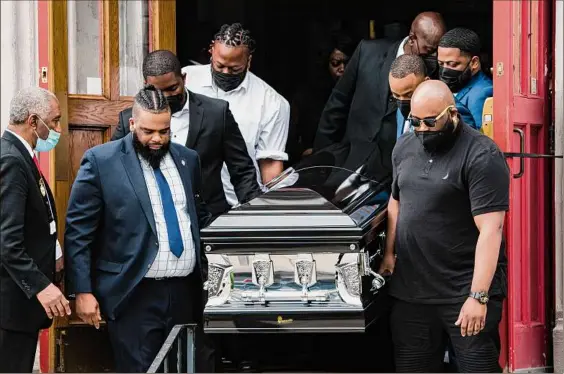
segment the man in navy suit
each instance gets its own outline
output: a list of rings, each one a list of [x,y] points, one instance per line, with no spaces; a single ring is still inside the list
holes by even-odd
[[[76,312],[83,321],[98,328],[102,313],[106,320],[118,372],[146,372],[173,326],[177,324],[196,322],[201,318],[203,308],[202,289],[206,269],[205,258],[200,249],[199,230],[209,223],[209,214],[201,197],[201,183],[199,158],[196,152],[170,141],[171,110],[163,92],[148,85],[136,95],[130,124],[132,131],[122,139],[94,147],[85,153],[77,176],[72,188],[68,207],[65,240],[67,275],[71,292],[76,293]]]
[[[482,72],[480,59],[481,45],[479,37],[474,31],[463,28],[455,28],[444,34],[439,43],[438,50],[439,74],[440,78],[451,90],[454,95],[457,109],[465,123],[478,130],[482,127],[483,106],[486,99],[493,96],[493,82],[487,75]]]

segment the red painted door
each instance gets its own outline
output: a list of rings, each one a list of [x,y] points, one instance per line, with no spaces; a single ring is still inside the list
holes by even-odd
[[[549,161],[542,159],[509,158],[508,161],[513,175],[510,188],[510,211],[507,217],[506,234],[509,265],[509,295],[507,305],[507,356],[501,358],[508,360],[509,371],[531,368],[542,368],[547,366],[549,330],[547,324],[547,262],[550,257],[548,234],[550,227],[547,217],[549,213],[549,176],[548,171]],[[494,67],[494,138],[505,152],[548,153],[548,128],[550,108],[548,98],[548,55],[550,48],[549,20],[551,0],[522,0],[518,1],[494,1],[494,46],[493,51]]]

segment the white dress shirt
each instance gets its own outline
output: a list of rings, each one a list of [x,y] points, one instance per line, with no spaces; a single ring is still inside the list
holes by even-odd
[[[240,86],[230,92],[225,92],[214,85],[211,73],[211,65],[203,65],[187,66],[182,69],[182,73],[187,73],[186,85],[189,90],[209,97],[222,99],[228,102],[231,111],[238,125],[246,144],[248,152],[257,170],[257,180],[262,187],[258,160],[265,159],[284,161],[289,160],[285,150],[288,134],[290,115],[290,106],[287,100],[261,79],[249,71]],[[238,201],[225,163],[222,170],[222,180],[227,200],[230,205],[236,205]]]
[[[405,45],[407,42],[409,38],[409,36],[408,36],[404,38],[400,44],[396,55],[396,58],[405,54],[404,49]],[[406,119],[404,122],[404,128],[402,132],[402,134],[410,131],[410,122]]]
[[[409,36],[408,36],[404,38],[400,44],[396,55],[396,58],[404,54],[405,54],[404,49],[404,47],[407,42],[409,38]]]
[[[173,159],[169,152],[161,161],[160,168],[169,186],[175,207],[180,228],[184,251],[178,259],[171,251],[169,244],[167,227],[160,192],[153,169],[146,160],[139,156],[152,207],[157,233],[159,245],[157,255],[150,267],[145,277],[152,278],[180,277],[189,275],[194,269],[196,260],[195,251],[191,229],[191,224],[188,212],[186,195],[181,178]]]
[[[173,114],[172,113],[170,129],[171,127],[171,141],[178,144],[185,146],[187,142],[189,131],[190,120],[189,115],[189,100],[188,93],[187,91],[186,102],[183,108],[179,111]]]
[[[8,129],[4,130],[9,132],[17,138],[25,147],[29,153],[32,159],[35,155],[35,154],[30,144],[18,134]],[[56,260],[60,259],[62,256],[62,250],[59,242],[57,238],[56,243],[56,247],[55,256]],[[47,197],[47,201],[51,204],[51,200]]]

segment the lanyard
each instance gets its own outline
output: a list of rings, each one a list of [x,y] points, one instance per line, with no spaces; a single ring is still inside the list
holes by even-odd
[[[39,185],[40,191],[45,204],[49,211],[49,215],[48,218],[50,222],[55,220],[54,219],[54,215],[50,199],[49,198],[45,184],[45,182],[42,175],[40,173],[40,178]]]

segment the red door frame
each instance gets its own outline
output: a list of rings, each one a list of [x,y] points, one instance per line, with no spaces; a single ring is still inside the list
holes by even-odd
[[[38,40],[37,38],[38,46],[38,85],[43,88],[49,89],[47,82],[43,82],[42,77],[42,67],[49,67],[49,56],[48,43],[49,39],[48,20],[48,0],[41,0],[37,2],[38,25],[37,23],[38,31],[37,29]],[[50,181],[50,153],[43,153],[38,155],[41,171],[49,183]]]
[[[38,71],[38,85],[43,88],[49,89],[47,79],[44,82],[42,78],[42,67],[49,67],[49,29],[48,0],[41,0],[37,2],[37,22]],[[51,331],[47,329],[41,331],[39,336],[40,352],[39,362],[40,366],[40,372],[45,373],[54,369],[50,368],[51,346],[49,336]],[[51,164],[52,152],[39,154],[39,161],[42,173],[45,177],[50,185],[53,186],[54,182],[51,178]]]
[[[518,1],[493,1],[494,18],[493,36],[494,42],[494,138],[504,152],[520,152],[520,134],[524,134],[524,152],[546,153],[549,105],[547,68],[550,36],[549,32],[551,0],[524,0]],[[506,311],[507,329],[507,353],[505,357],[510,372],[521,369],[546,367],[548,354],[548,330],[546,314],[547,309],[546,296],[549,225],[545,224],[545,217],[549,212],[547,190],[550,180],[546,161],[524,159],[524,174],[519,178],[512,178],[510,190],[510,211],[507,216],[506,230],[509,279],[509,294]],[[521,169],[521,158],[508,159],[512,174],[517,174]]]
[[[494,67],[494,138],[503,151],[520,151],[514,147],[513,121],[529,106],[525,104],[522,111],[518,110],[524,96],[514,98],[513,71],[513,21],[512,16],[513,6],[527,4],[531,0],[519,1],[493,1],[494,22],[493,29],[494,49],[493,53]],[[517,297],[523,291],[534,291],[520,287],[522,279],[515,279],[512,269],[516,267],[525,268],[520,264],[513,264],[518,259],[513,254],[513,245],[515,240],[520,240],[521,233],[515,232],[515,217],[509,213],[506,227],[510,273],[509,300],[504,311],[504,317],[501,324],[502,352],[500,359],[502,367],[508,365],[510,371],[533,366],[538,359],[527,354],[527,349],[538,352],[539,347],[530,346],[519,340],[519,334],[515,331],[526,327],[516,314],[516,303],[520,303],[519,308],[526,305],[522,301],[529,301],[530,294]],[[48,88],[48,83],[43,83],[41,77],[41,67],[49,67],[49,42],[48,0],[37,1],[38,22],[38,35],[39,87]],[[48,372],[55,369],[50,367],[51,348],[48,329],[40,333],[40,372]],[[549,11],[539,12],[539,21],[540,29],[539,40],[548,40]],[[40,166],[48,182],[52,184],[51,177],[51,153],[40,155]],[[544,43],[544,48],[539,50],[539,66],[545,66],[547,53],[548,43]],[[546,79],[539,79],[537,90],[546,96]],[[520,205],[521,201],[515,195],[515,189],[512,185],[511,206]],[[513,174],[519,171],[519,160],[516,159],[510,163]],[[521,73],[527,77],[528,60],[526,64],[521,64]],[[540,0],[547,9],[553,2],[546,0]],[[521,49],[527,50],[525,40],[521,38],[520,45]],[[543,312],[546,306],[541,296],[540,301]],[[497,66],[500,62],[504,66]],[[544,289],[540,288],[540,295]]]

